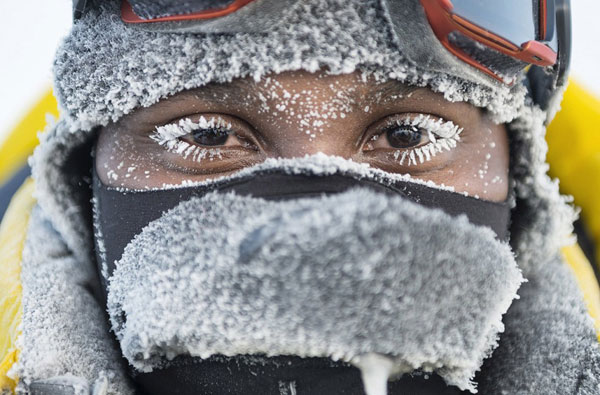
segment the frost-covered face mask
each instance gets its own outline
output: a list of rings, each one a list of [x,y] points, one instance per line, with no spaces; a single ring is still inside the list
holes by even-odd
[[[483,201],[337,158],[325,163],[323,156],[293,160],[273,160],[224,179],[170,189],[135,192],[108,188],[95,176],[94,187],[97,254],[106,286],[109,315],[124,354],[133,367],[136,380],[148,393],[166,393],[176,387],[187,393],[222,393],[223,389],[236,393],[279,394],[362,393],[358,366],[369,394],[383,393],[388,378],[416,371],[433,372],[434,376],[405,377],[390,384],[392,392],[418,388],[422,393],[435,393],[447,383],[461,389],[474,389],[470,380],[496,344],[496,335],[502,329],[501,315],[507,310],[522,279],[507,242],[509,213],[508,204]]]

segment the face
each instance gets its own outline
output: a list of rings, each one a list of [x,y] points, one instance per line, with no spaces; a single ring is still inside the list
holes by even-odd
[[[483,111],[467,103],[452,103],[428,89],[411,87],[394,81],[382,83],[354,74],[334,76],[323,73],[287,72],[263,78],[257,82],[251,79],[240,79],[226,84],[212,85],[180,93],[147,108],[139,109],[102,129],[97,143],[96,166],[99,177],[106,185],[131,189],[147,189],[217,178],[259,163],[268,158],[289,158],[321,153],[342,157],[393,173],[408,174],[412,177],[452,187],[455,191],[493,201],[502,201],[507,198],[509,160],[507,135],[504,126],[494,124]]]

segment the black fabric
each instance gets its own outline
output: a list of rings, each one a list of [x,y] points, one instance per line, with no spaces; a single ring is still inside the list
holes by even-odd
[[[94,171],[93,192],[96,203],[96,224],[101,232],[106,251],[106,261],[110,276],[128,243],[148,224],[181,202],[215,191],[222,193],[234,192],[240,195],[276,200],[314,197],[346,191],[352,188],[362,187],[388,194],[399,195],[428,207],[439,208],[451,215],[465,214],[472,223],[491,227],[500,239],[507,241],[510,215],[510,209],[507,203],[495,203],[425,186],[417,183],[401,182],[386,184],[367,179],[357,179],[349,175],[340,174],[324,176],[312,175],[292,175],[276,170],[257,172],[249,176],[202,186],[165,190],[143,191],[120,191],[103,185]],[[364,394],[360,372],[355,367],[325,358],[302,358],[294,356],[265,357],[249,356],[224,357],[216,356],[205,360],[188,356],[179,356],[174,361],[166,362],[163,368],[147,373],[132,371],[134,380],[143,394],[245,394],[252,395],[309,394],[314,395],[337,394],[360,395]],[[408,394],[423,395],[464,393],[454,387],[448,387],[438,375],[413,374],[403,376],[398,380],[389,383],[388,394]]]
[[[162,394],[185,395],[199,394],[266,395],[332,395],[336,394],[353,395],[363,395],[364,391],[361,377],[358,369],[348,364],[336,362],[326,358],[303,358],[292,356],[284,356],[267,358],[242,356],[233,358],[217,356],[204,360],[188,357],[178,357],[168,364],[164,369],[156,370],[151,373],[138,373],[133,377],[139,386],[139,392],[147,395]],[[455,387],[450,387],[437,375],[417,374],[405,375],[397,380],[388,383],[388,394],[417,395],[445,395],[468,394]]]
[[[294,199],[342,192],[357,187],[364,187],[385,193],[397,194],[428,207],[439,208],[451,215],[465,214],[473,224],[489,226],[501,240],[507,240],[510,217],[510,209],[507,203],[497,203],[483,200],[448,191],[428,187],[421,184],[400,181],[389,185],[366,179],[359,180],[342,174],[325,176],[307,175],[291,175],[272,170],[253,174],[250,176],[203,186],[164,190],[142,191],[120,191],[103,185],[95,173],[93,185],[97,212],[97,223],[102,234],[106,252],[106,261],[109,277],[126,246],[144,227],[181,202],[215,191],[224,193],[233,192],[245,196],[252,196],[272,200]]]
[[[2,219],[14,194],[24,182],[31,174],[31,168],[26,164],[20,169],[5,183],[0,186],[0,220]]]

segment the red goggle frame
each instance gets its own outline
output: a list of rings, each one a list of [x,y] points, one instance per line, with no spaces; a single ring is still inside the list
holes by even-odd
[[[554,66],[557,61],[557,53],[543,42],[533,39],[518,45],[495,33],[489,31],[473,22],[468,20],[453,12],[454,7],[451,0],[420,0],[424,8],[432,29],[439,40],[446,49],[463,61],[498,80],[503,81],[496,73],[450,42],[449,35],[454,32],[459,32],[465,36],[499,52],[527,63],[539,66]],[[547,17],[547,0],[539,0],[540,7],[539,14],[539,35],[545,38],[548,24]]]
[[[503,78],[499,71],[493,71],[495,59],[476,49],[478,44],[514,59],[547,71],[553,81],[548,86],[555,85],[566,78],[570,56],[570,0],[488,0],[478,0],[484,3],[479,3],[474,0],[419,0],[424,9],[426,16],[435,36],[447,50],[461,60],[496,80],[506,84],[513,84]],[[233,0],[226,6],[189,13],[145,19],[136,14],[129,0],[122,0],[121,15],[123,21],[132,24],[149,24],[159,22],[197,21],[199,24],[230,15],[256,0]],[[456,33],[475,43],[475,50],[470,46],[464,47],[469,53],[457,46]],[[400,2],[405,0],[384,0],[388,2]],[[485,59],[489,59],[488,64],[484,64]],[[549,66],[554,66],[551,73]],[[501,67],[506,67],[503,61]]]
[[[204,19],[210,19],[222,17],[231,14],[255,0],[235,0],[226,7],[211,9],[193,13],[169,16],[162,17],[151,19],[143,19],[136,14],[135,13],[130,3],[126,0],[122,0],[121,9],[121,16],[123,21],[127,23],[147,23],[162,22],[185,21]]]

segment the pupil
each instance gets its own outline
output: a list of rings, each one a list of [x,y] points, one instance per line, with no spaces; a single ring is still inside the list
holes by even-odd
[[[392,147],[397,148],[407,148],[412,147],[418,145],[421,141],[422,135],[421,130],[412,126],[395,126],[386,130],[386,135],[388,142]]]
[[[196,130],[191,133],[193,138],[194,142],[201,145],[209,146],[213,146],[224,145],[228,138],[229,134],[230,133],[226,130],[215,128],[208,128],[206,129],[200,129]]]

